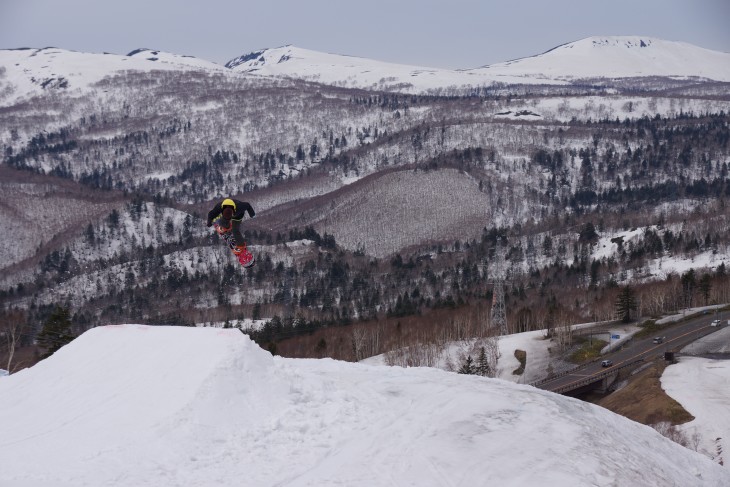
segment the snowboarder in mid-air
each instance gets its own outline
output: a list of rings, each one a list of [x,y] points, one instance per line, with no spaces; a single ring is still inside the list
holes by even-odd
[[[248,250],[244,239],[240,229],[241,224],[246,212],[250,218],[254,218],[255,213],[252,207],[248,202],[244,202],[230,198],[226,198],[221,202],[217,203],[213,209],[208,213],[207,226],[214,226],[219,235],[223,238],[236,256],[243,267],[251,267],[255,262],[254,256]]]

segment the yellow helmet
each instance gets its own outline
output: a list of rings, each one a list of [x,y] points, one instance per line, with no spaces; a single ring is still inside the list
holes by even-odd
[[[230,207],[232,207],[235,212],[236,208],[236,205],[234,201],[232,199],[228,198],[222,201],[221,208]]]

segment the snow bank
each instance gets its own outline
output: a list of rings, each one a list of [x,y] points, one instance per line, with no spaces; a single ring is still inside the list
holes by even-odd
[[[727,452],[730,435],[730,416],[727,409],[730,404],[730,360],[714,360],[696,357],[681,357],[680,362],[666,368],[661,378],[662,388],[673,398],[682,404],[685,409],[696,418],[692,421],[679,427],[692,442],[696,434],[697,449],[710,456],[723,458],[722,452]],[[727,453],[723,459],[727,463]]]
[[[129,325],[92,329],[40,364],[0,380],[0,485],[25,486],[49,485],[58,486],[268,486],[483,485],[487,478],[494,485],[581,486],[585,485],[730,486],[730,473],[703,456],[672,443],[650,429],[592,405],[529,387],[492,379],[454,374],[432,369],[377,367],[326,360],[297,360],[272,357],[235,329],[156,327]]]

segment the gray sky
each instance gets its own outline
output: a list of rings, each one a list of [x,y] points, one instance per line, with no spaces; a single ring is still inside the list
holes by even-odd
[[[0,48],[35,47],[56,47],[79,51],[125,54],[137,48],[144,47],[195,56],[222,64],[235,57],[258,49],[289,44],[318,51],[364,57],[397,63],[446,68],[471,68],[538,54],[564,43],[595,35],[637,35],[686,42],[710,49],[730,52],[730,0],[357,0],[121,0],[0,0]]]

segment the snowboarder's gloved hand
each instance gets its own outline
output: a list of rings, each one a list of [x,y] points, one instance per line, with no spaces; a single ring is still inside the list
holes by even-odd
[[[221,218],[217,222],[219,232],[226,232],[232,229],[232,221]]]
[[[210,220],[208,220],[206,224],[207,227],[211,227],[212,225],[212,221]]]

